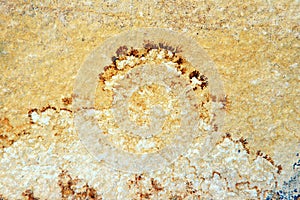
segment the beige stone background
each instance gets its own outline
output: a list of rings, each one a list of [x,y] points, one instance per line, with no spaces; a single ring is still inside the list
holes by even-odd
[[[299,105],[300,17],[300,8],[299,1],[203,1],[181,0],[171,1],[115,0],[95,1],[0,1],[0,8],[0,172],[0,199],[109,199],[254,199],[279,198],[280,194],[272,194],[281,189],[286,198],[292,198],[287,191],[292,190],[293,195],[300,194],[299,167],[297,163],[300,158]],[[71,96],[75,77],[85,58],[107,38],[126,30],[135,29],[141,27],[154,27],[167,28],[180,32],[185,32],[188,37],[192,37],[204,48],[216,65],[224,85],[227,98],[225,123],[221,131],[225,138],[216,146],[215,155],[205,160],[200,160],[190,154],[184,156],[164,171],[147,174],[130,174],[112,170],[93,159],[81,145],[72,124]],[[298,189],[284,188],[284,181],[288,182],[292,176],[298,178],[294,183]],[[238,150],[245,153],[241,161],[235,152],[220,151],[220,148]],[[239,172],[243,168],[248,168],[246,173]],[[239,176],[231,175],[235,170]],[[262,168],[255,167],[261,164]]]

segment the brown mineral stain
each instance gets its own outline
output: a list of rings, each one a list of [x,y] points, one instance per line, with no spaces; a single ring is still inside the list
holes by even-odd
[[[151,178],[151,185],[154,191],[157,192],[162,191],[164,189],[161,185],[160,183],[159,185],[159,182],[153,178]]]
[[[9,119],[5,117],[4,118],[0,118],[0,148],[5,148],[10,146],[22,136],[25,135],[30,134],[30,133],[27,129],[29,128],[29,124],[25,124],[15,127],[12,126]]]
[[[9,200],[6,198],[1,194],[0,195],[0,200]]]
[[[243,148],[250,156],[250,149],[247,145],[248,143],[247,139],[246,139],[242,137],[240,139],[236,140],[233,139],[231,135],[232,134],[226,133],[226,135],[224,136],[222,136],[222,140],[217,143],[217,145],[223,142],[225,138],[227,138],[236,143],[240,143],[243,147]],[[256,151],[255,160],[257,157],[261,157],[267,161],[273,166],[277,168],[277,173],[280,174],[282,170],[282,165],[275,164],[274,160],[268,155],[263,153],[261,150],[257,150],[259,151]]]
[[[63,200],[72,199],[85,199],[98,200],[102,200],[102,198],[94,188],[89,186],[87,183],[78,190],[81,192],[76,192],[75,189],[78,186],[76,186],[81,180],[77,178],[73,179],[67,171],[62,171],[59,176],[59,179],[58,184],[61,189],[61,197]]]
[[[62,98],[62,101],[65,106],[72,104],[72,97],[66,97]]]
[[[35,197],[34,198],[34,194],[32,190],[29,189],[25,191],[22,193],[22,197],[23,196],[28,200],[39,200],[39,198]]]

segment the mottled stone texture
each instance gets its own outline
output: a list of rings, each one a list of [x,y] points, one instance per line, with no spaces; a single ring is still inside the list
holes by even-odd
[[[0,199],[178,199],[246,199],[299,198],[299,155],[300,151],[299,114],[299,89],[300,6],[298,1],[205,1],[179,0],[173,1],[107,0],[101,1],[4,1],[0,3],[0,175]],[[73,126],[72,93],[75,78],[85,58],[107,38],[117,33],[141,27],[151,27],[168,28],[180,32],[185,32],[187,36],[195,39],[204,49],[215,63],[224,85],[226,96],[224,100],[226,115],[224,126],[218,131],[224,135],[206,158],[199,158],[199,150],[203,141],[199,138],[191,144],[190,150],[171,165],[162,170],[143,174],[132,174],[114,170],[102,163],[97,162],[82,145]]]

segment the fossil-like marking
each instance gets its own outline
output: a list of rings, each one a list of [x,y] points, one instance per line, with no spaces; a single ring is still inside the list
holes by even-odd
[[[207,154],[218,139],[220,135],[211,128],[217,126],[219,129],[225,112],[221,109],[221,100],[224,96],[221,83],[213,63],[201,48],[192,40],[187,38],[183,35],[164,29],[151,29],[146,28],[127,32],[107,40],[88,57],[77,75],[74,90],[73,106],[75,113],[74,120],[77,131],[81,140],[91,154],[99,161],[103,160],[115,169],[138,173],[161,169],[174,161],[187,150],[196,137],[205,137],[205,141],[202,145],[201,156]],[[209,112],[205,116],[209,117],[210,124],[206,124],[206,128],[200,130],[199,126],[204,123],[198,110],[205,104],[199,101],[189,79],[185,79],[175,70],[171,71],[165,63],[154,62],[139,64],[131,69],[121,78],[115,81],[116,85],[112,86],[113,98],[111,109],[113,114],[113,119],[120,129],[135,137],[140,137],[139,145],[148,145],[147,142],[155,137],[166,144],[161,147],[147,153],[138,148],[133,151],[127,151],[112,143],[111,134],[103,134],[96,118],[96,111],[94,106],[95,98],[95,91],[98,84],[98,75],[104,71],[105,66],[109,66],[116,50],[120,47],[132,47],[137,50],[145,48],[145,41],[150,41],[154,44],[169,44],[167,45],[153,45],[158,48],[181,49],[176,52],[185,58],[195,69],[205,75],[208,81],[209,96],[214,97],[210,102]],[[168,118],[171,112],[175,112],[175,104],[169,103],[170,110],[160,101],[147,106],[149,119],[149,123],[139,124],[134,122],[129,113],[131,99],[141,88],[156,85],[162,88],[171,99],[174,97],[180,107],[174,118],[179,120],[179,128],[170,128]],[[165,133],[171,133],[162,135],[163,130],[166,126],[169,130]]]

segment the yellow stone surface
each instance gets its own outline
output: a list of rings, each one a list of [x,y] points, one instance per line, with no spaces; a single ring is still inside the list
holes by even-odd
[[[279,188],[295,174],[299,172],[299,166],[295,170],[292,165],[299,160],[300,146],[299,99],[300,25],[300,4],[298,0],[278,1],[201,1],[184,0],[168,1],[118,0],[96,1],[70,1],[1,1],[0,6],[0,181],[0,198],[11,199],[36,197],[42,199],[51,199],[84,198],[86,194],[97,199],[186,199],[196,198],[230,199],[227,194],[232,193],[232,199],[253,199],[270,194],[265,190],[272,190],[268,184],[264,185],[267,180],[276,181]],[[224,134],[224,139],[212,152],[212,156],[202,160],[193,159],[192,155],[197,154],[197,143],[191,146],[189,153],[181,158],[165,170],[141,175],[115,171],[94,159],[81,144],[73,126],[71,103],[62,99],[72,97],[74,81],[78,71],[87,56],[106,39],[122,31],[135,29],[141,27],[166,28],[185,33],[199,43],[215,63],[224,85],[226,96],[226,115],[223,127],[218,131]],[[110,106],[111,100],[108,93],[106,100],[96,102],[97,108],[105,109]],[[240,175],[227,175],[226,169]],[[244,157],[230,150],[239,149]],[[238,171],[245,166],[248,171]],[[232,177],[232,182],[228,181],[227,177]],[[71,185],[66,184],[69,180]]]

